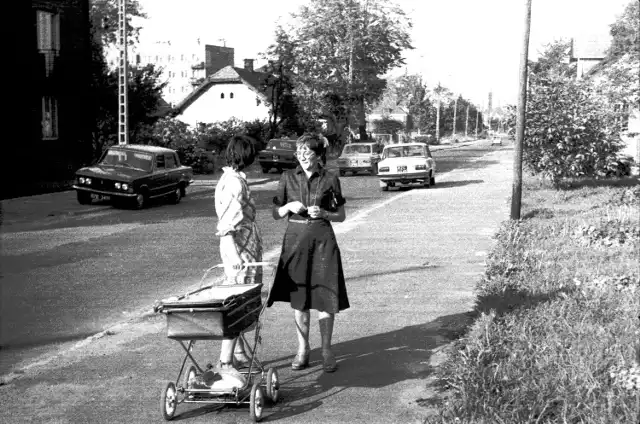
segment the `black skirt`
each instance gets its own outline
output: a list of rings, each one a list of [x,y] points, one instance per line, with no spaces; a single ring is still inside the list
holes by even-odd
[[[349,308],[349,304],[342,265],[340,252],[331,223],[325,220],[314,220],[303,222],[289,221],[284,237],[281,254],[272,289],[268,301],[268,307],[277,301],[290,302],[292,308],[302,311],[312,309],[330,313],[334,313]]]

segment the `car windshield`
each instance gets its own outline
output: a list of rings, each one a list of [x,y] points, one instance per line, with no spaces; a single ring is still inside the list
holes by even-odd
[[[276,149],[292,150],[296,150],[296,144],[295,140],[272,140],[270,141],[269,141],[266,148],[267,150]]]
[[[117,149],[109,149],[103,157],[99,164],[109,166],[115,166],[139,169],[148,172],[152,170],[153,159],[151,154]]]
[[[371,152],[371,146],[369,145],[359,145],[351,144],[346,146],[345,145],[343,152],[345,154],[370,154]]]
[[[384,150],[383,157],[386,158],[409,157],[425,157],[425,147],[418,145],[413,145],[411,146],[405,146],[389,147]]]

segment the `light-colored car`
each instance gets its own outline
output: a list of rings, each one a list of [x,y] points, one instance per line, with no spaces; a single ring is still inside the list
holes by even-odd
[[[366,172],[376,176],[378,163],[380,160],[380,155],[383,145],[376,143],[357,142],[345,145],[341,154],[337,161],[340,175],[343,176],[348,172],[352,172],[354,174],[358,172]]]
[[[502,145],[502,138],[500,135],[496,134],[492,137],[491,141],[491,145]]]
[[[427,188],[435,184],[436,163],[432,157],[428,145],[424,143],[403,143],[399,144],[386,145],[382,153],[382,159],[378,164],[378,174],[381,191],[386,191],[391,187],[399,187],[408,186],[412,184],[419,184]]]

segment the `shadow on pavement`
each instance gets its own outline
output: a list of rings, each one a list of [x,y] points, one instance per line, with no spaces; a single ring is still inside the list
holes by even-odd
[[[459,181],[453,181],[437,182],[436,185],[432,186],[431,189],[439,189],[457,187],[469,185],[474,184],[480,184],[486,182],[483,180],[461,180]]]
[[[336,344],[332,346],[338,362],[338,370],[334,373],[328,374],[321,371],[322,361],[320,348],[311,350],[309,369],[291,374],[287,371],[293,359],[293,355],[275,359],[264,364],[266,368],[273,365],[281,371],[281,375],[286,372],[289,378],[282,378],[280,389],[281,400],[275,405],[266,405],[262,422],[275,421],[304,414],[321,406],[324,400],[353,387],[379,388],[412,379],[424,379],[434,371],[429,361],[435,349],[460,337],[473,322],[474,316],[472,312],[444,316],[425,324],[408,326],[398,330]],[[233,411],[249,410],[247,405],[222,407],[213,405],[207,405],[184,411],[172,420],[177,421],[212,413],[225,414],[226,409]]]
[[[334,349],[339,368],[335,373],[328,374],[323,372],[314,380],[309,381],[310,372],[295,373],[289,380],[283,381],[282,388],[283,402],[270,409],[266,421],[275,420],[303,414],[322,405],[322,400],[353,387],[379,388],[412,379],[422,379],[434,372],[429,361],[434,349],[462,335],[473,321],[473,316],[470,312],[441,317],[429,323],[405,327],[398,330],[335,344]],[[321,353],[319,349],[315,349],[311,351],[311,368],[322,367]],[[275,363],[285,361],[286,368],[293,356],[276,359]]]

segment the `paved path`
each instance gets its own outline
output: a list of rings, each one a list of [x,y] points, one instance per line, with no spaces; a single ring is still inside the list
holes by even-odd
[[[283,401],[265,409],[265,420],[287,423],[420,423],[426,413],[416,400],[429,396],[424,384],[432,371],[432,357],[468,320],[467,313],[474,303],[473,288],[484,269],[484,259],[493,244],[492,237],[500,222],[508,218],[508,199],[511,189],[511,150],[504,148],[439,177],[435,188],[401,191],[390,199],[335,226],[343,257],[352,308],[338,315],[334,343],[340,369],[334,374],[322,374],[317,325],[313,319],[311,368],[298,374],[290,371],[294,340],[290,308],[280,304],[268,310],[264,322],[262,358],[281,373]],[[177,344],[165,337],[164,317],[151,314],[144,318],[112,329],[98,337],[86,340],[58,357],[32,366],[11,382],[0,387],[4,406],[0,413],[0,422],[110,423],[115,422],[140,423],[160,422],[160,391],[166,381],[175,378],[183,354]],[[249,422],[248,409],[244,407],[217,410],[180,404],[177,419],[188,419],[190,423],[219,422],[226,423]],[[204,361],[218,350],[208,342],[198,342],[196,358]],[[276,258],[277,250],[266,254]]]

